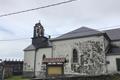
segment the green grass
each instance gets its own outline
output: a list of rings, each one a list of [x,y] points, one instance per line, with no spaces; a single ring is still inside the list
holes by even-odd
[[[14,76],[12,77],[4,80],[29,80],[31,79],[22,78],[22,76]]]

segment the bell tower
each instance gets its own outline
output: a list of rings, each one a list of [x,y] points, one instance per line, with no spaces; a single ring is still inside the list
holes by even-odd
[[[40,20],[38,24],[37,22],[34,27],[34,32],[33,36],[34,38],[37,37],[44,37],[44,29],[40,22]]]
[[[36,48],[40,48],[48,46],[48,38],[44,36],[44,28],[40,22],[39,20],[39,22],[35,24],[34,29],[32,41],[32,43]]]

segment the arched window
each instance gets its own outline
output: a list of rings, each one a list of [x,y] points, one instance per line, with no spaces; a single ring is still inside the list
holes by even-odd
[[[78,53],[76,49],[73,49],[73,63],[77,63],[78,61]]]
[[[46,57],[45,53],[42,58],[44,60]]]

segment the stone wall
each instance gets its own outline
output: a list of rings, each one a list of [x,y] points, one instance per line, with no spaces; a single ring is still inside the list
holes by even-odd
[[[105,44],[106,44],[104,40],[106,39],[102,36],[91,36],[93,37],[80,38],[76,39],[64,40],[59,41],[55,41],[51,44],[53,44],[53,51],[54,57],[66,57],[66,58],[68,62],[68,63],[65,64],[65,74],[72,74],[89,75],[95,75],[95,74],[97,75],[102,74],[106,72],[106,68],[105,63],[106,62],[105,55]],[[78,51],[78,55],[79,59],[78,63],[73,63],[72,61],[73,49],[76,49]]]
[[[87,41],[83,42],[75,43],[75,46],[78,47],[79,57],[79,62],[77,63],[73,63],[72,61],[71,66],[72,71],[83,74],[84,75],[94,75],[98,74],[97,75],[105,73],[105,54],[103,48],[103,44],[99,41]]]

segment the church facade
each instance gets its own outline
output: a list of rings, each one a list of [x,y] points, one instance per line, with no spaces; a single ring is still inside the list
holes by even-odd
[[[66,59],[66,63],[64,65],[64,74],[79,75],[88,75],[90,76],[99,75],[111,73],[116,73],[120,71],[120,29],[115,29],[103,31],[98,31],[90,28],[84,27],[77,29],[62,35],[56,38],[51,39],[44,36],[44,27],[40,24],[42,23],[36,23],[34,27],[34,34],[33,36],[31,45],[24,49],[24,63],[23,72],[25,76],[34,76],[39,77],[45,75],[43,74],[44,72],[45,66],[43,63],[44,58],[64,58]]]

